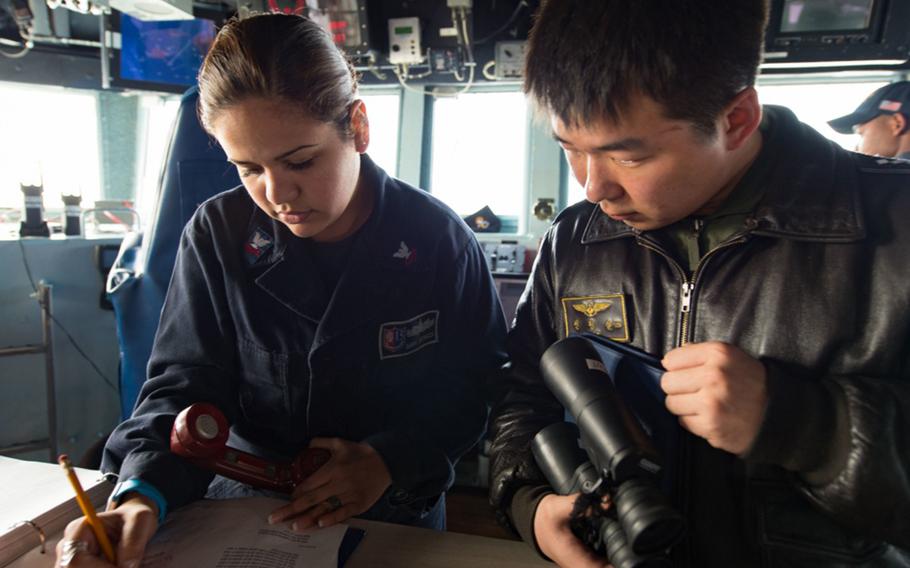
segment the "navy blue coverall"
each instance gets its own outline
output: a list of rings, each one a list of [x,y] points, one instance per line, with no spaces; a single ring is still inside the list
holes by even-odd
[[[375,190],[374,211],[353,239],[347,264],[333,290],[326,289],[307,250],[284,225],[261,212],[241,186],[205,201],[185,228],[149,365],[149,377],[142,387],[133,415],[116,428],[105,447],[102,471],[119,474],[121,481],[138,478],[162,492],[169,510],[204,496],[213,476],[168,451],[168,439],[176,414],[194,402],[209,402],[220,408],[232,424],[231,444],[268,456],[294,457],[315,437],[336,437],[369,444],[377,450],[391,473],[392,486],[365,517],[418,525],[454,481],[454,464],[484,434],[487,414],[482,381],[504,362],[505,321],[482,250],[463,221],[434,197],[388,176],[364,155],[360,173]]]

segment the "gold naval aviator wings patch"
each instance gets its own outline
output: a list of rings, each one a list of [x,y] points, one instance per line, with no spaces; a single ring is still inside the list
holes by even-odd
[[[578,297],[567,297],[561,299],[564,314],[565,330],[566,337],[574,333],[581,333],[588,332],[620,342],[626,342],[630,340],[628,322],[624,294],[609,294],[605,295]]]

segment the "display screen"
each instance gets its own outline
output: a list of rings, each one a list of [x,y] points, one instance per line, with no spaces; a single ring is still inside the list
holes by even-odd
[[[399,35],[403,35],[410,34],[413,32],[413,28],[409,26],[407,27],[398,27],[394,28],[394,30],[395,34]]]
[[[780,32],[812,32],[864,30],[870,26],[871,18],[875,0],[785,0],[782,14]]]
[[[202,19],[163,21],[144,21],[122,14],[120,23],[121,39],[121,46],[119,72],[121,79],[136,81],[188,86],[196,83],[196,76],[203,60],[213,40],[216,31],[214,22]]]

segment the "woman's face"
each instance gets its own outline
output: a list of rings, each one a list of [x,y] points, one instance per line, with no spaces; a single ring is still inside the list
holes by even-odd
[[[343,239],[356,231],[369,215],[370,200],[365,191],[361,191],[359,182],[360,156],[366,149],[370,137],[364,104],[360,100],[353,104],[351,125],[355,136],[349,138],[341,135],[335,124],[313,119],[287,101],[255,97],[247,99],[220,112],[212,122],[212,132],[228,156],[228,160],[236,166],[244,186],[259,208],[288,227],[294,235],[319,241],[331,241]]]

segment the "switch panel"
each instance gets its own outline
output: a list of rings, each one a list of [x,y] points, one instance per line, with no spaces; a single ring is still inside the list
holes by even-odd
[[[483,247],[490,271],[496,273],[524,273],[525,255],[525,247],[516,243],[506,243],[484,242]]]
[[[414,17],[406,18],[392,18],[388,20],[390,45],[389,58],[390,63],[395,64],[413,65],[421,63],[423,59],[421,44],[420,23],[418,18]]]
[[[502,42],[497,42],[495,46],[495,61],[494,74],[499,79],[517,79],[523,77],[523,72],[525,56],[526,42],[522,41],[506,41]]]

